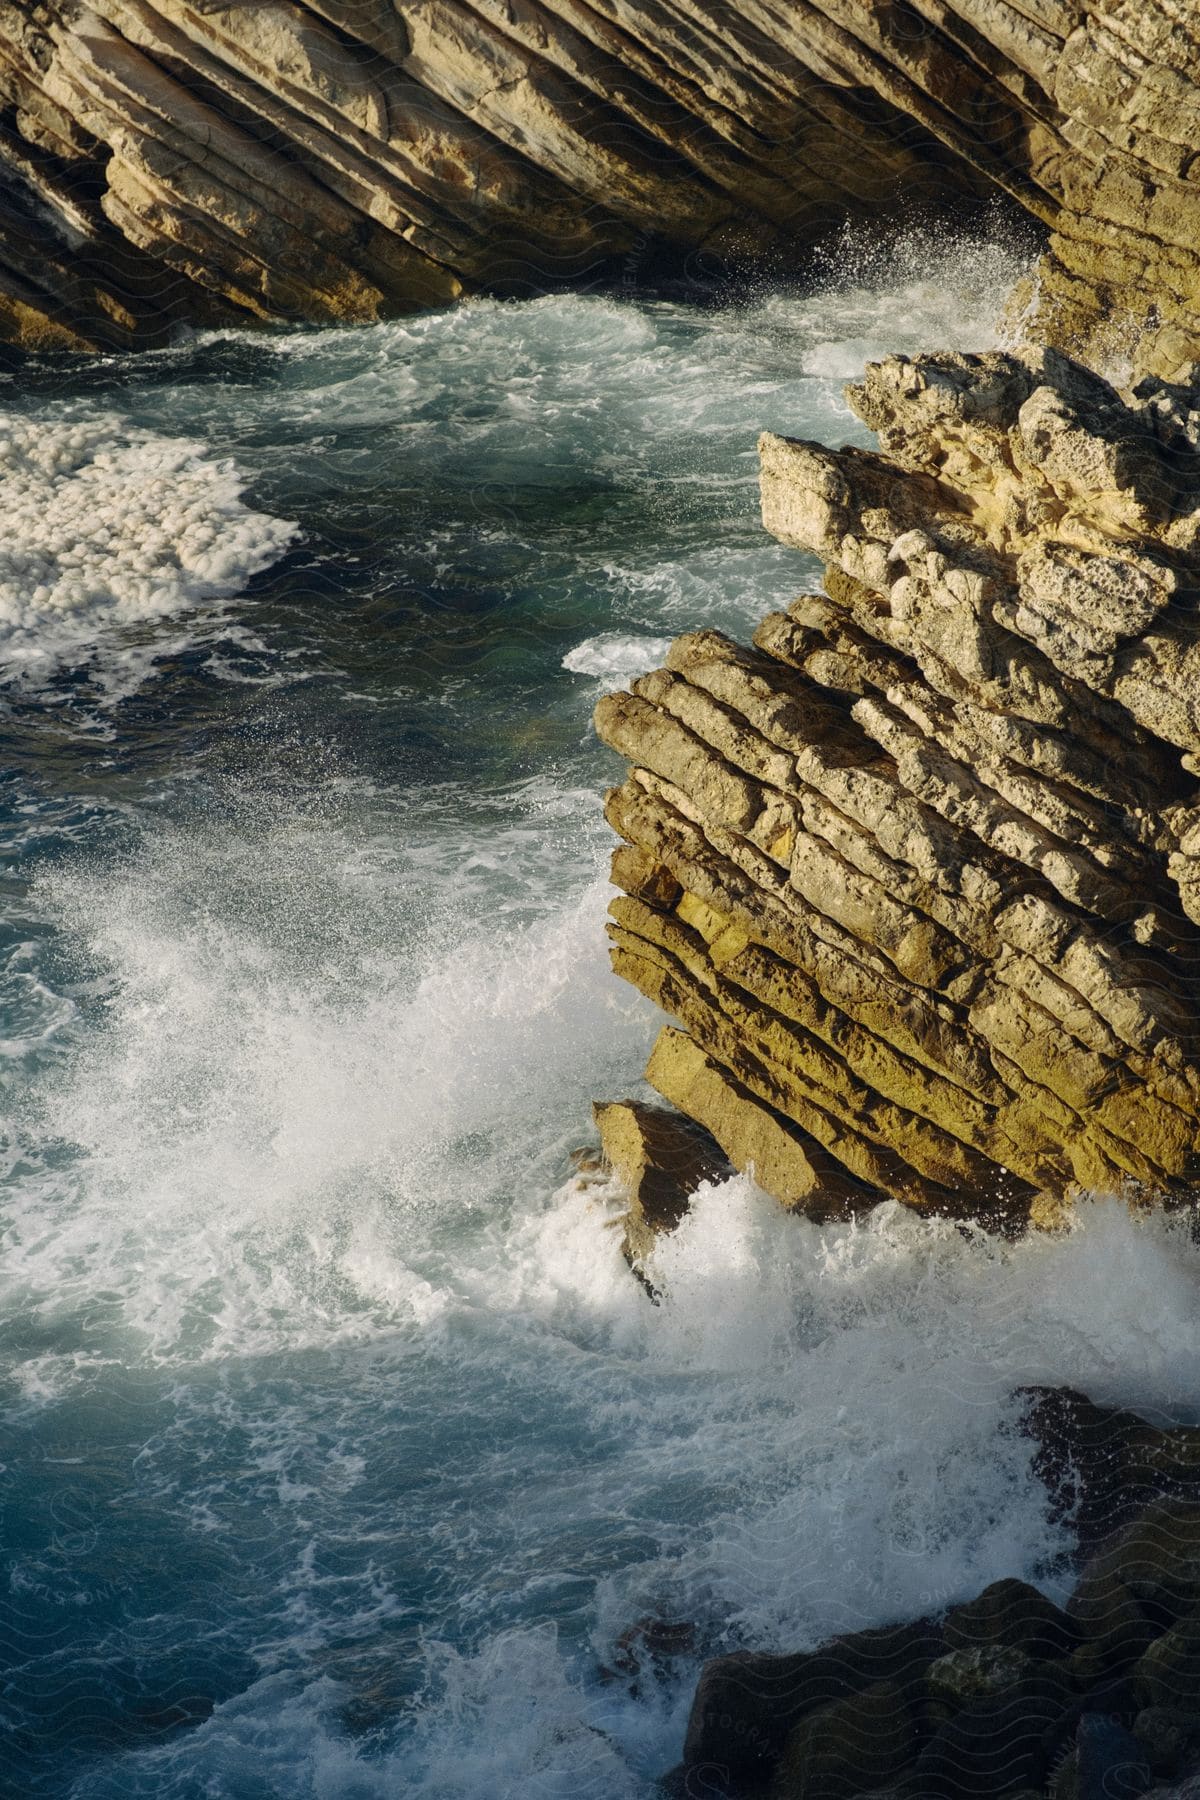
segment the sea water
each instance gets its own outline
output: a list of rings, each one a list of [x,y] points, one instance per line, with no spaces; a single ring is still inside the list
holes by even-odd
[[[992,345],[1017,252],[912,239],[873,259],[848,252],[814,288],[718,306],[614,294],[480,303],[369,329],[196,336],[159,353],[27,364],[0,382],[0,723],[5,737],[0,805],[0,1106],[2,1110],[0,1784],[16,1796],[497,1800],[634,1799],[676,1760],[700,1660],[729,1647],[800,1648],[839,1630],[940,1608],[1000,1575],[1024,1573],[1054,1592],[1071,1535],[1032,1476],[1015,1387],[1064,1380],[1167,1417],[1195,1417],[1197,1251],[1182,1235],[1099,1196],[1070,1237],[1008,1245],[886,1205],[858,1224],[820,1227],[784,1214],[743,1178],[706,1190],[652,1264],[657,1306],[624,1267],[612,1187],[571,1173],[570,1151],[591,1141],[590,1100],[633,1093],[659,1019],[606,968],[604,786],[620,772],[588,724],[598,694],[657,664],[672,633],[709,625],[737,634],[820,578],[816,565],[768,540],[756,519],[756,432],[868,443],[840,391],[873,353]],[[622,1636],[647,1617],[681,1625],[676,1658],[634,1669]]]

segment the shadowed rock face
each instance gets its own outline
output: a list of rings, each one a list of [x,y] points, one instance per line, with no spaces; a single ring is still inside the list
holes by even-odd
[[[1159,1431],[1133,1414],[1098,1408],[1070,1390],[1040,1390],[1022,1429],[1037,1441],[1048,1424],[1056,1444],[1040,1443],[1052,1464],[1067,1447],[1060,1430],[1073,1415],[1071,1462],[1059,1469],[1102,1538],[1075,1557],[1075,1585],[1063,1609],[1023,1579],[1001,1579],[944,1615],[844,1635],[788,1655],[736,1650],[705,1662],[697,1684],[680,1764],[662,1783],[667,1794],[799,1800],[1021,1800],[1156,1795],[1161,1800],[1193,1800],[1200,1788],[1200,1582],[1199,1435],[1192,1426]],[[1150,1497],[1167,1466],[1174,1470],[1170,1496]]]
[[[19,342],[81,346],[153,340],[178,320],[365,320],[483,287],[514,292],[601,276],[639,279],[699,252],[719,266],[781,268],[814,231],[846,216],[1002,192],[1055,232],[1037,284],[1037,313],[1054,340],[1120,347],[1113,339],[1154,312],[1144,361],[1169,375],[1200,346],[1200,311],[1193,311],[1200,188],[1193,175],[1200,54],[1187,0],[1126,0],[1103,8],[1059,0],[890,0],[787,0],[328,0],[303,6],[280,0],[0,0],[0,331]]]
[[[784,1202],[839,1213],[890,1193],[919,1208],[989,1218],[1050,1221],[1072,1188],[1133,1188],[1146,1198],[1186,1194],[1196,1174],[1200,1124],[1200,439],[1198,394],[1148,379],[1126,396],[1058,352],[885,359],[847,394],[883,449],[838,451],[767,435],[761,442],[764,522],[777,537],[826,560],[826,590],[762,621],[751,650],[709,631],[678,639],[663,668],[599,704],[597,729],[634,766],[606,809],[626,845],[614,858],[614,966],[681,1022],[663,1033],[647,1071],[650,1082]]]

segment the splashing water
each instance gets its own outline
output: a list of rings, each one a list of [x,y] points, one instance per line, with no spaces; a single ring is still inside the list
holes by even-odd
[[[836,1630],[945,1604],[997,1575],[1026,1572],[1053,1588],[1064,1539],[1031,1475],[1011,1390],[1040,1379],[1187,1417],[1198,1393],[1193,1321],[1198,1250],[1170,1226],[1097,1201],[1069,1239],[1009,1246],[886,1207],[854,1226],[791,1219],[742,1179],[706,1190],[655,1260],[656,1308],[624,1270],[611,1188],[568,1172],[593,1098],[628,1092],[656,1029],[652,1009],[607,973],[602,788],[616,768],[587,727],[597,692],[656,664],[671,633],[706,623],[742,634],[818,572],[762,536],[756,517],[754,439],[759,428],[865,442],[839,391],[872,352],[994,342],[993,308],[1018,271],[1003,249],[909,247],[882,269],[850,256],[821,292],[727,310],[583,297],[472,306],[366,330],[207,336],[143,357],[27,367],[4,392],[22,537],[9,573],[12,656],[1,702],[12,771],[0,793],[6,875],[0,941],[0,1084],[5,1095],[2,1291],[5,1721],[23,1794],[99,1796],[644,1796],[677,1755],[698,1659],[720,1646],[802,1647]],[[661,1680],[613,1678],[615,1641],[645,1615],[687,1621],[694,1645]]]

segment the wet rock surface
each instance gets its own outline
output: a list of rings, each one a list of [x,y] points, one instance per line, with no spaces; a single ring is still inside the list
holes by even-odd
[[[656,1236],[675,1227],[687,1209],[691,1195],[702,1182],[726,1179],[732,1167],[711,1134],[678,1112],[633,1101],[594,1104],[593,1115],[600,1134],[603,1163],[612,1170],[628,1196],[624,1238],[625,1253],[630,1262],[639,1262],[652,1248]]]

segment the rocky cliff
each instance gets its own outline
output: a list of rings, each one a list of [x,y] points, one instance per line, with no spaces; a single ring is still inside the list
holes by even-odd
[[[1051,1219],[1072,1189],[1130,1190],[1149,1198],[1186,1194],[1197,1173],[1200,1113],[1200,391],[1146,378],[1127,395],[1057,352],[887,358],[847,392],[882,446],[877,453],[767,437],[761,443],[764,522],[779,538],[826,561],[825,589],[765,618],[750,649],[709,631],[678,639],[663,668],[599,704],[599,733],[634,765],[606,808],[625,845],[614,854],[614,966],[680,1021],[662,1032],[646,1072],[650,1083],[780,1199],[826,1214],[893,1195],[920,1208],[1006,1220]]]
[[[814,231],[842,217],[1003,194],[1053,233],[1029,301],[1048,338],[1112,356],[1136,343],[1143,366],[1170,376],[1200,348],[1196,247],[1200,240],[1200,33],[1192,0],[787,0],[279,0],[0,0],[0,333],[26,344],[90,346],[155,341],[179,321],[364,320],[482,288],[523,293],[556,280],[641,279],[699,253],[714,266],[788,270]]]

